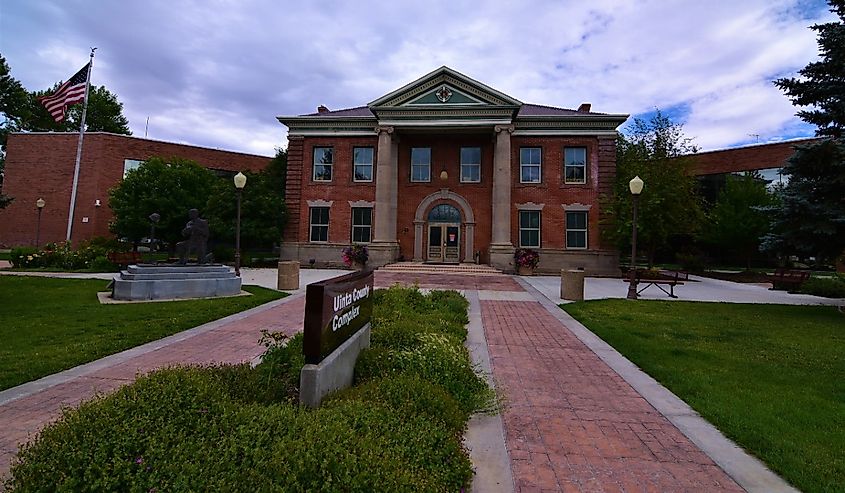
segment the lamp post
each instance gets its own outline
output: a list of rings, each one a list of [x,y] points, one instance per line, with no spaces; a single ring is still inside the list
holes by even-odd
[[[633,203],[632,226],[632,243],[631,264],[629,274],[629,288],[627,298],[636,300],[638,296],[637,292],[636,269],[636,253],[637,231],[637,218],[638,200],[644,186],[644,182],[636,175],[629,183],[629,188],[632,195]]]
[[[160,214],[153,212],[149,217],[151,222],[150,245],[150,262],[155,263],[154,251],[155,247],[155,229],[157,224],[161,218]]]
[[[248,178],[242,172],[238,172],[233,179],[236,190],[237,200],[236,227],[235,250],[235,272],[236,276],[240,277],[240,230],[241,208],[241,197],[242,191]]]
[[[40,248],[40,234],[41,220],[42,212],[46,204],[45,200],[42,197],[36,200],[36,205],[38,213],[36,233],[36,248]]]

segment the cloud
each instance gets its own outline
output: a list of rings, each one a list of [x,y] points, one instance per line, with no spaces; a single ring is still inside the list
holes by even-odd
[[[465,1],[383,2],[314,1],[281,3],[269,0],[108,2],[54,0],[6,4],[0,26],[4,54],[15,76],[31,89],[43,89],[70,75],[86,62],[89,46],[98,46],[93,80],[118,94],[135,135],[142,135],[147,115],[156,138],[268,155],[285,142],[285,129],[274,116],[312,113],[320,103],[336,109],[366,104],[444,64],[525,102],[572,107],[589,100],[596,111],[645,115],[656,108],[679,108],[688,133],[704,148],[729,146],[747,141],[751,132],[766,140],[811,134],[813,129],[797,120],[789,101],[770,83],[773,78],[791,75],[818,56],[814,32],[806,26],[833,18],[823,2],[802,0],[686,1],[682,0],[478,2]]]

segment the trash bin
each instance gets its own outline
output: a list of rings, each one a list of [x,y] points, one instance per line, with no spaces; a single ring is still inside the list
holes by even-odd
[[[583,269],[561,269],[561,278],[560,297],[565,300],[580,301],[584,300],[584,276],[585,274]]]
[[[300,265],[298,261],[278,261],[278,270],[277,289],[284,291],[294,291],[299,289],[299,269]]]

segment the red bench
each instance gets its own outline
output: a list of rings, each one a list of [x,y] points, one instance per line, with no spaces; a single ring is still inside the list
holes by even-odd
[[[771,281],[773,285],[771,289],[776,290],[778,289],[791,290],[799,289],[801,285],[810,278],[810,272],[801,270],[777,269],[774,274],[767,275],[767,278]]]
[[[142,260],[141,254],[136,251],[131,251],[129,252],[110,252],[106,255],[109,261],[122,267],[138,263]]]

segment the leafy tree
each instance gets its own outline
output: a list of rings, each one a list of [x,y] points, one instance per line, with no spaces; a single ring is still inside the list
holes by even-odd
[[[10,69],[4,57],[0,54],[0,115],[2,115],[2,122],[0,122],[0,190],[2,190],[5,160],[6,142],[8,133],[20,129],[20,117],[27,105],[29,95],[18,80],[11,76]],[[0,192],[0,209],[4,208],[14,199]]]
[[[161,219],[156,228],[156,237],[172,244],[182,239],[181,231],[188,220],[187,211],[192,208],[198,209],[204,214],[207,202],[218,180],[215,174],[192,161],[176,158],[166,159],[155,157],[148,160],[138,168],[129,172],[123,181],[109,192],[109,205],[116,216],[109,227],[118,237],[126,238],[136,244],[140,239],[149,235],[151,223],[149,217],[153,212],[160,213]]]
[[[774,206],[776,200],[773,194],[768,191],[766,183],[756,171],[739,176],[727,175],[725,187],[720,192],[714,205],[707,215],[707,226],[704,230],[703,237],[704,241],[719,249],[745,261],[750,270],[752,258],[759,252],[760,238],[769,231],[769,217],[763,208]]]
[[[609,227],[608,232],[621,245],[630,244],[632,225],[632,198],[628,183],[635,176],[639,176],[645,183],[638,205],[638,243],[648,255],[649,265],[653,265],[655,255],[658,249],[667,245],[670,238],[675,235],[691,235],[697,232],[703,219],[703,215],[694,178],[688,174],[688,160],[680,156],[696,152],[697,148],[683,134],[682,125],[674,123],[659,111],[649,120],[636,118],[626,134],[621,135],[617,144],[617,173],[615,187],[615,196],[608,209]]]
[[[276,155],[264,170],[257,173],[244,172],[247,176],[247,183],[242,193],[241,226],[241,243],[243,248],[268,248],[274,243],[280,241],[286,215],[284,199],[284,191],[287,156],[284,150],[278,149]],[[208,206],[211,227],[216,239],[235,243],[236,193],[232,180],[226,179],[218,182],[215,186],[215,191],[209,199]]]
[[[807,122],[818,126],[816,134],[827,139],[797,147],[782,173],[790,178],[782,194],[782,206],[773,209],[772,233],[764,239],[763,248],[771,251],[817,256],[821,260],[834,258],[845,253],[845,144],[842,133],[845,126],[845,0],[829,0],[830,10],[839,17],[838,21],[810,26],[817,32],[820,55],[819,61],[810,63],[799,72],[801,78],[780,78],[773,83],[785,92],[795,106],[810,107],[801,110],[796,114]]]

